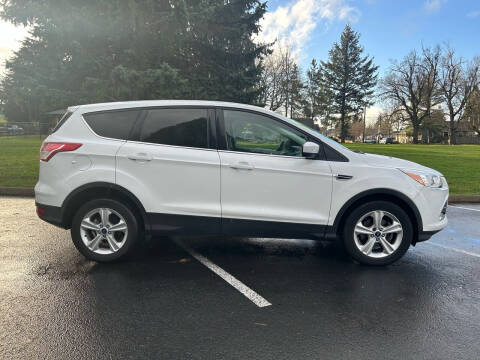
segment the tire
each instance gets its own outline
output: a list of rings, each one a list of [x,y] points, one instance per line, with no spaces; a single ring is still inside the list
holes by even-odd
[[[379,266],[391,264],[401,258],[406,252],[412,242],[414,232],[412,223],[406,212],[399,206],[393,203],[385,201],[374,201],[359,206],[352,211],[345,221],[342,236],[345,249],[350,256],[362,264]]]
[[[97,199],[88,202],[79,208],[72,219],[71,236],[74,244],[81,254],[85,256],[87,259],[99,262],[110,262],[123,259],[132,252],[139,238],[139,224],[136,217],[129,208],[119,201],[111,199]]]

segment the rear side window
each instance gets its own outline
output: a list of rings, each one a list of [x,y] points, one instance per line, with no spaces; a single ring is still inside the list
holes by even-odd
[[[141,111],[139,110],[124,110],[120,111],[113,111],[98,113],[84,114],[83,116],[90,127],[97,135],[109,138],[127,140],[134,125]]]
[[[140,141],[150,143],[179,146],[201,148],[208,148],[208,130],[207,109],[154,109],[149,110],[143,124],[140,134]]]
[[[58,122],[54,128],[53,129],[51,133],[55,133],[66,121],[72,114],[72,112],[68,111],[67,111]]]

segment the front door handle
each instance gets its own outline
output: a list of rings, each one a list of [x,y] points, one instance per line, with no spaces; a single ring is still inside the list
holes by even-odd
[[[231,165],[229,166],[233,169],[242,170],[253,170],[254,168],[254,166],[249,163],[244,161],[241,161]]]
[[[127,155],[128,159],[135,161],[142,162],[147,162],[152,160],[152,157],[149,155],[145,153],[136,153],[138,154]]]

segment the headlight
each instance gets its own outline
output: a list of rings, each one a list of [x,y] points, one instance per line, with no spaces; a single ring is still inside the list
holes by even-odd
[[[433,188],[440,188],[443,186],[443,182],[441,177],[435,174],[422,172],[414,170],[413,171],[403,170],[405,169],[400,169],[400,170],[411,178],[416,181],[422,185]]]

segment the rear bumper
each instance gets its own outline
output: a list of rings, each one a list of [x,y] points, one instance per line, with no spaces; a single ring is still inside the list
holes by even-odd
[[[59,227],[65,228],[63,221],[62,215],[62,211],[61,207],[59,207],[48,205],[41,204],[36,202],[36,211],[39,218],[49,223]]]

